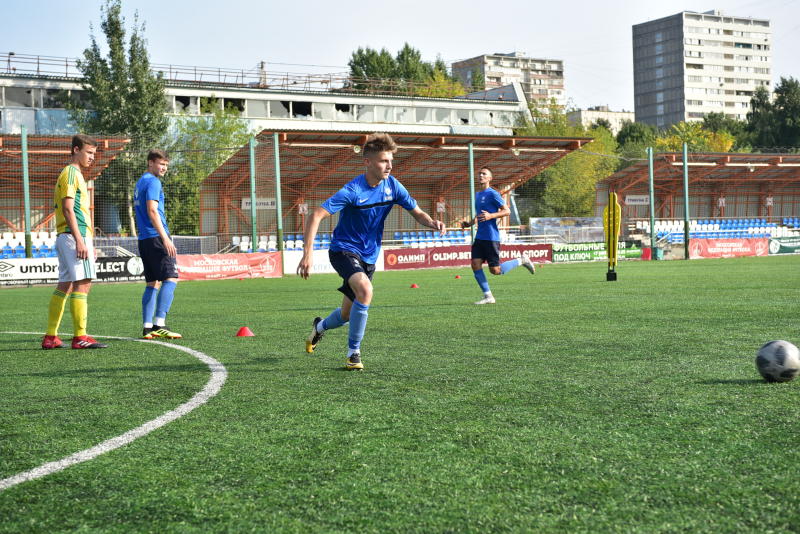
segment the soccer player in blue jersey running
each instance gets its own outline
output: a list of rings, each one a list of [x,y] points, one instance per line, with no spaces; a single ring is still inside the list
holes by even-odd
[[[134,194],[134,206],[138,236],[138,246],[144,267],[146,285],[142,298],[143,330],[142,339],[162,338],[179,339],[181,335],[168,329],[165,324],[167,314],[170,310],[179,276],[176,263],[177,251],[169,233],[164,208],[165,199],[161,180],[168,170],[169,158],[164,150],[154,149],[148,153],[147,170],[136,183]]]
[[[363,154],[366,172],[354,178],[320,206],[316,208],[308,219],[304,237],[304,253],[296,272],[305,279],[311,274],[313,260],[313,244],[320,222],[328,216],[340,212],[339,221],[333,233],[329,254],[331,264],[344,281],[339,289],[344,295],[341,307],[334,310],[324,319],[317,317],[312,322],[312,331],[306,342],[306,352],[312,352],[327,330],[334,329],[349,323],[348,350],[346,362],[346,369],[363,369],[360,352],[360,345],[364,334],[373,293],[372,278],[380,249],[385,219],[395,204],[402,206],[422,225],[438,230],[442,236],[446,231],[443,222],[432,218],[420,208],[402,184],[391,174],[393,157],[398,147],[387,133],[369,135],[363,148]]]
[[[496,301],[491,291],[483,269],[484,260],[489,266],[489,271],[494,275],[505,274],[511,270],[521,266],[525,267],[531,274],[535,274],[535,267],[529,258],[523,254],[520,258],[506,261],[501,264],[499,260],[500,244],[500,237],[496,220],[509,215],[510,211],[502,197],[496,190],[490,187],[493,172],[487,167],[481,167],[478,174],[481,190],[475,194],[475,208],[478,215],[472,220],[462,222],[462,228],[470,227],[477,222],[478,226],[471,252],[471,265],[475,279],[484,294],[484,298],[476,302],[477,305],[494,304]]]

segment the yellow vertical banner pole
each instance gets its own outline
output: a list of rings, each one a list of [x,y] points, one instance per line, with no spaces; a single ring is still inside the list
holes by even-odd
[[[621,208],[618,202],[617,194],[609,190],[608,203],[604,211],[603,217],[605,236],[605,241],[608,263],[607,281],[617,281],[616,267],[618,254],[618,244],[620,228],[621,212]]]

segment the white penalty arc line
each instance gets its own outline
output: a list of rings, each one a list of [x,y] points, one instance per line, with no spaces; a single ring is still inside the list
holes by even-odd
[[[211,357],[199,351],[186,347],[153,340],[142,340],[133,338],[109,336],[95,336],[99,338],[142,342],[150,344],[158,344],[187,353],[206,364],[211,372],[211,376],[204,388],[193,396],[190,400],[174,409],[123,434],[109,439],[89,448],[70,455],[60,460],[49,462],[30,470],[0,480],[0,492],[21,483],[37,479],[63,470],[71,466],[91,460],[103,454],[124,446],[185,415],[197,408],[219,393],[227,377],[227,371],[223,364]],[[41,333],[27,332],[0,332],[2,334],[41,335]]]

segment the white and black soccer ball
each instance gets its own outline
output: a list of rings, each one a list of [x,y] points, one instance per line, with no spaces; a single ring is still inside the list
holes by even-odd
[[[756,366],[759,372],[766,381],[771,382],[787,382],[793,380],[800,372],[800,351],[797,346],[787,341],[781,340],[775,340],[764,344],[759,350],[756,357]]]

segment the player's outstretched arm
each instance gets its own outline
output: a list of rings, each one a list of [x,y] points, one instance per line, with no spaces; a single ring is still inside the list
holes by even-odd
[[[316,207],[307,220],[304,235],[304,249],[303,256],[297,268],[297,274],[306,280],[309,276],[313,265],[313,245],[321,221],[331,215],[328,211],[321,207]]]
[[[417,205],[414,209],[409,212],[416,221],[422,225],[435,229],[442,235],[446,234],[446,229],[443,221],[433,219]]]

